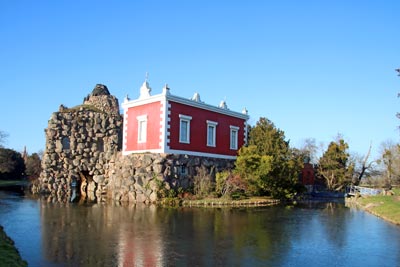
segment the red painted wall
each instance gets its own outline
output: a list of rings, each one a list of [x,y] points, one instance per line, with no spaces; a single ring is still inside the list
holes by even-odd
[[[160,101],[151,103],[129,108],[127,112],[128,113],[126,143],[126,151],[156,149],[160,149],[160,143],[161,103]],[[147,115],[147,138],[145,143],[138,143],[138,123],[137,116]]]
[[[304,165],[301,174],[301,183],[304,185],[314,185],[315,181],[315,175],[313,165],[309,163],[304,163]]]
[[[237,150],[230,150],[230,125],[239,127],[238,134],[238,149],[244,144],[244,124],[245,120],[238,118],[198,108],[181,104],[176,102],[168,101],[171,105],[170,110],[171,114],[170,115],[171,120],[170,123],[170,144],[169,142],[170,149],[179,150],[186,150],[207,153],[212,153],[233,156],[237,156]],[[180,114],[193,117],[190,123],[190,144],[180,143],[179,141]],[[207,120],[213,121],[218,123],[216,130],[216,147],[207,147]]]

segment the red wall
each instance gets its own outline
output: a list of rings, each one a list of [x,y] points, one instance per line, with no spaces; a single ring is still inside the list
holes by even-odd
[[[234,156],[237,156],[237,150],[230,150],[230,125],[239,127],[238,134],[238,149],[244,144],[244,124],[245,120],[238,118],[198,108],[170,101],[171,106],[170,111],[171,112],[170,117],[171,118],[170,125],[170,144],[169,142],[170,149],[179,150],[186,150],[206,153],[210,153]],[[190,124],[190,144],[180,143],[179,140],[179,133],[180,121],[179,114],[190,116],[192,117]],[[207,120],[218,122],[216,129],[216,147],[207,147]]]
[[[313,165],[309,163],[304,163],[304,166],[301,173],[301,181],[303,185],[314,185],[315,181],[315,177]]]
[[[126,151],[156,149],[160,149],[160,138],[161,106],[161,101],[151,103],[129,108],[127,112],[128,113],[126,143]],[[147,138],[145,143],[138,143],[138,124],[137,117],[142,115],[147,115]]]

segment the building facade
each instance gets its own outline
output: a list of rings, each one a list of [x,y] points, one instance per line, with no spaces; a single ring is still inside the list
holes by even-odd
[[[171,94],[169,89],[166,85],[160,94],[152,95],[147,79],[140,88],[140,97],[131,101],[127,96],[122,104],[124,118],[123,133],[123,155],[135,153],[155,153],[178,154],[229,159],[235,159],[239,150],[247,141],[247,121],[249,117],[245,108],[242,113],[229,110],[225,102],[221,102],[219,106],[212,106],[201,101],[199,94],[195,93],[191,99],[176,96]]]

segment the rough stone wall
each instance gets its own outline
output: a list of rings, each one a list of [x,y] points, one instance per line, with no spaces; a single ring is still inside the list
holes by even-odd
[[[42,161],[42,166],[43,170],[39,178],[39,184],[34,186],[33,191],[50,194],[58,199],[69,198],[73,195],[73,186],[76,185],[77,191],[77,195],[86,195],[88,199],[93,200],[101,198],[102,194],[105,194],[105,170],[111,158],[120,148],[122,117],[119,115],[114,115],[90,110],[83,107],[76,109],[62,109],[62,111],[53,113],[48,123],[48,127],[45,131],[46,135],[46,146]]]
[[[158,200],[158,193],[160,189],[164,188],[168,190],[181,188],[186,190],[192,187],[194,176],[198,175],[199,169],[204,168],[208,174],[212,176],[217,172],[228,169],[232,169],[235,161],[220,159],[174,154],[154,154],[150,153],[142,154],[133,154],[125,156],[118,152],[113,158],[108,166],[107,172],[109,179],[107,183],[107,198],[116,201],[127,201],[135,203],[151,203]],[[186,170],[182,175],[182,168]]]
[[[110,114],[114,114],[115,115],[119,114],[119,105],[118,100],[116,97],[109,95],[102,95],[94,96],[96,95],[91,95],[86,99],[84,100],[83,104],[88,105],[94,106],[100,110]]]

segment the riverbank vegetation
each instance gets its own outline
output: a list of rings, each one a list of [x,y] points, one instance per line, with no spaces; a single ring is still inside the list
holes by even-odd
[[[384,195],[380,195],[363,197],[353,198],[352,201],[354,203],[359,207],[383,219],[398,225],[400,225],[400,189],[398,188],[387,192],[391,192]]]
[[[2,226],[0,226],[0,267],[7,267],[11,266],[16,267],[21,267],[28,266],[26,261],[23,260],[20,255],[17,249],[15,248],[14,243],[6,234]]]
[[[213,169],[209,171],[205,169],[197,170],[197,174],[193,179],[193,187],[188,191],[180,189],[161,190],[159,197],[167,202],[177,202],[199,200],[212,199],[205,202],[215,202],[215,199],[221,198],[220,202],[248,199],[255,197],[267,197],[285,201],[295,199],[302,196],[306,189],[301,182],[301,177],[305,162],[312,166],[314,180],[312,186],[317,186],[333,192],[344,192],[349,185],[369,184],[378,187],[387,187],[400,181],[400,146],[387,147],[383,150],[381,159],[370,160],[371,146],[367,154],[362,157],[350,154],[348,144],[340,134],[325,148],[318,148],[314,139],[306,139],[302,147],[298,148],[291,147],[289,141],[286,140],[284,132],[278,128],[268,118],[260,118],[254,127],[249,127],[248,144],[240,149],[233,170],[217,172]]]
[[[38,178],[40,174],[41,170],[41,153],[34,153],[30,155],[26,152],[26,150],[21,153],[3,146],[5,139],[8,135],[1,131],[0,132],[0,186],[7,186],[20,185],[22,181],[34,180]]]

